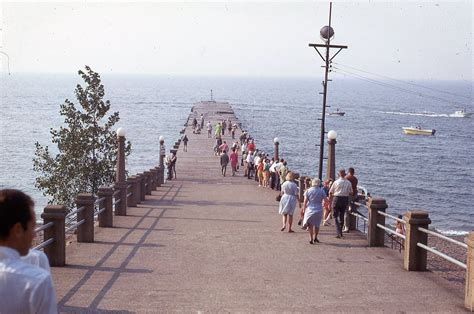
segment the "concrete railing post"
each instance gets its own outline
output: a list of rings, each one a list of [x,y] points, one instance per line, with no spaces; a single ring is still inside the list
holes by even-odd
[[[101,212],[98,216],[99,224],[100,227],[113,227],[113,195],[114,191],[113,188],[109,187],[100,187],[98,193],[98,197],[100,198],[105,197],[105,200],[101,203],[104,208],[105,206],[105,210]]]
[[[465,242],[468,246],[467,251],[466,265],[467,267],[466,271],[465,286],[465,307],[472,312],[474,309],[474,231],[471,231],[467,237],[466,236]]]
[[[408,212],[404,215],[404,219],[406,222],[406,234],[404,256],[404,269],[410,271],[425,271],[427,263],[427,250],[417,246],[417,243],[427,245],[428,241],[428,235],[425,233],[418,230],[419,226],[427,229],[431,221],[427,212],[423,210],[413,210]]]
[[[151,170],[150,168],[150,171],[152,175],[152,191],[155,191],[157,187],[158,179],[157,180],[158,174],[158,170],[156,168],[152,168]]]
[[[378,214],[378,210],[379,211],[385,212],[387,205],[385,199],[379,198],[370,198],[368,204],[368,245],[371,247],[384,247],[384,241],[385,231],[382,229],[377,227],[377,223],[385,227],[385,216]]]
[[[135,178],[133,177],[128,177],[126,183],[127,183],[127,195],[128,193],[132,193],[127,199],[127,207],[134,207],[138,204],[137,203],[134,193],[135,192],[134,190]],[[128,187],[129,185],[130,187],[129,189]]]
[[[65,234],[65,219],[67,210],[65,206],[49,205],[45,207],[44,211],[41,215],[44,224],[52,222],[54,223],[53,227],[44,230],[44,239],[45,241],[51,238],[54,238],[54,242],[44,248],[44,252],[47,256],[49,260],[50,266],[56,267],[65,265],[65,249],[66,245]]]
[[[92,194],[86,193],[82,193],[77,196],[76,200],[76,204],[77,208],[84,207],[84,209],[77,213],[77,221],[86,221],[77,228],[77,242],[94,242],[94,206],[95,198]]]
[[[120,191],[120,192],[116,198],[120,199],[120,201],[115,207],[115,215],[120,216],[126,216],[127,206],[126,202],[127,186],[126,182],[122,182],[124,183],[115,183],[114,186],[115,191]]]
[[[145,200],[146,190],[146,185],[145,187],[146,181],[146,176],[143,174],[138,174],[139,179],[140,183],[140,201],[144,201]]]
[[[151,193],[151,173],[148,171],[146,171],[142,174],[144,174],[146,185],[146,189],[145,191],[146,195],[150,195]]]
[[[279,140],[280,139],[276,138],[274,140],[274,159],[275,161],[279,160]]]
[[[162,178],[161,177],[161,169],[158,165],[156,168],[155,166],[156,178],[157,182],[156,183],[156,187],[161,187]]]
[[[135,175],[135,176],[130,177],[133,178],[133,185],[132,189],[134,201],[136,205],[135,206],[141,202],[141,180],[139,176]]]
[[[302,202],[304,198],[305,184],[305,177],[301,176],[298,179],[299,192],[298,196],[300,201]]]

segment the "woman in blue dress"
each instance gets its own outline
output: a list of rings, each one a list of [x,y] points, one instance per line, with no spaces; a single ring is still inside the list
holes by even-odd
[[[292,172],[288,172],[285,183],[281,187],[281,194],[282,196],[279,205],[279,212],[282,216],[283,225],[280,231],[284,231],[288,222],[288,232],[292,233],[295,232],[291,229],[293,220],[293,216],[296,206],[297,201],[301,209],[301,204],[298,198],[298,189],[297,185],[293,182],[295,177]]]
[[[303,223],[303,228],[307,228],[309,232],[310,236],[310,244],[319,243],[318,235],[321,222],[323,216],[323,212],[322,201],[328,201],[326,194],[320,186],[321,181],[317,178],[312,180],[312,187],[304,193],[304,201],[303,206],[301,211],[302,217],[304,214]]]

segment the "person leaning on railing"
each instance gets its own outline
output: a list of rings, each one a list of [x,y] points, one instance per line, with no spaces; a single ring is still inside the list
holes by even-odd
[[[19,190],[3,189],[0,193],[0,313],[57,313],[56,299],[50,273],[46,270],[21,259],[21,256],[27,255],[32,245],[36,220],[33,200],[27,195]]]

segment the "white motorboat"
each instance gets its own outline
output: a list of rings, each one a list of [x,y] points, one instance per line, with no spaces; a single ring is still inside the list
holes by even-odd
[[[345,114],[345,112],[343,111],[338,110],[340,109],[336,109],[336,111],[330,112],[329,111],[328,115],[333,116],[344,116]]]
[[[464,118],[469,117],[473,114],[471,113],[469,113],[464,110],[466,109],[462,109],[462,110],[455,111],[453,114],[449,114],[450,117],[457,117]]]
[[[436,131],[435,129],[423,129],[420,127],[402,127],[403,131],[405,134],[414,135],[434,135]]]

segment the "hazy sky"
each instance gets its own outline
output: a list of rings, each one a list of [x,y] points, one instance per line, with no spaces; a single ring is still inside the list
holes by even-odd
[[[187,75],[264,76],[321,76],[322,60],[307,43],[321,43],[318,30],[327,23],[329,2],[249,2],[167,3],[157,2],[137,3],[84,2],[24,3],[2,2],[0,14],[1,22],[1,50],[9,55],[11,72],[59,72],[74,73],[86,64],[99,72]],[[472,80],[473,72],[472,36],[473,2],[469,1],[401,1],[392,2],[370,1],[338,1],[333,4],[333,24],[336,34],[333,44],[349,45],[333,60],[345,65],[397,78],[420,79],[453,79]],[[2,70],[6,72],[6,58],[0,54]]]

